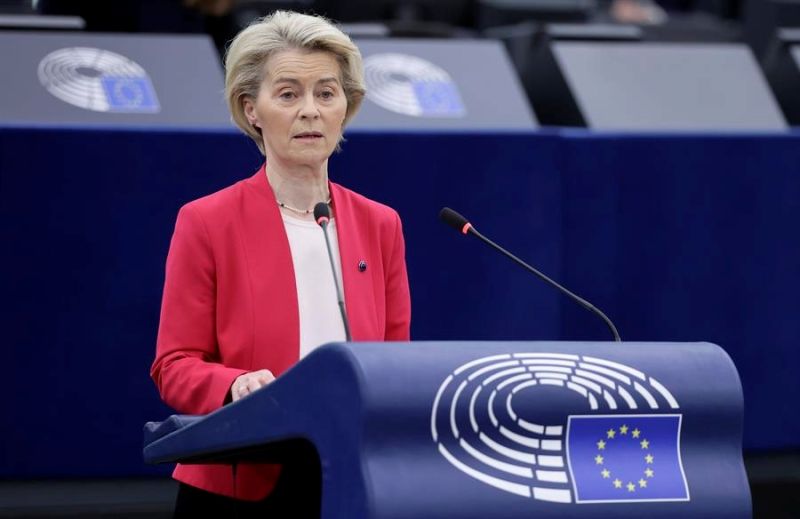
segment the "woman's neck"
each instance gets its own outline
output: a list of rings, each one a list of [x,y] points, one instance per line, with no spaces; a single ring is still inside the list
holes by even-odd
[[[300,212],[310,210],[319,202],[327,202],[330,197],[328,186],[327,160],[319,167],[301,166],[288,168],[273,160],[267,160],[266,173],[268,181],[275,195],[276,199],[283,209],[287,209],[292,216],[303,216]],[[313,215],[308,214],[309,219],[313,219]]]

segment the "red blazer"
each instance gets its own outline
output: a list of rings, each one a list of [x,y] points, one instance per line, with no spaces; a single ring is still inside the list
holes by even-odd
[[[299,360],[299,316],[292,257],[280,212],[263,167],[253,176],[218,192],[185,205],[180,209],[168,256],[156,355],[150,372],[164,401],[181,414],[207,414],[222,406],[236,377],[244,373],[265,368],[279,376]],[[410,301],[401,224],[396,211],[330,182],[340,253],[345,301],[354,341],[403,341],[409,339]],[[179,481],[211,492],[247,500],[260,500],[271,492],[280,470],[278,465],[252,464],[238,466],[235,486],[230,465],[178,465],[172,476]],[[368,266],[363,272],[357,267],[362,259]]]

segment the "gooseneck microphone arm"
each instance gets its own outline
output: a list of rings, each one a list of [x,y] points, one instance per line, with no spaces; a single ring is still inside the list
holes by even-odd
[[[340,285],[336,271],[335,262],[333,255],[327,230],[327,227],[330,220],[330,212],[328,204],[320,201],[314,208],[314,217],[318,225],[322,228],[325,239],[326,246],[337,295],[337,299],[345,332],[346,339],[348,342],[352,341],[348,319],[346,313],[341,285]]]
[[[441,220],[448,225],[454,228],[463,234],[471,234],[512,260],[516,263],[568,296],[574,301],[599,317],[603,320],[611,332],[616,342],[622,341],[614,324],[603,312],[586,300],[561,285],[494,242],[477,231],[468,220],[458,213],[449,208],[445,207],[440,211],[439,215]]]

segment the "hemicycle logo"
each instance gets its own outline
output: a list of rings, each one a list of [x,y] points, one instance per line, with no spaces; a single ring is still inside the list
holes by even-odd
[[[680,406],[670,391],[655,379],[632,367],[600,358],[558,353],[510,353],[479,358],[459,366],[443,381],[436,394],[431,413],[431,435],[441,455],[458,470],[494,488],[526,498],[558,503],[598,503],[688,501],[690,497],[680,453],[682,415],[676,412]],[[553,388],[576,394],[586,405],[587,414],[564,414],[563,418],[548,423],[523,414],[514,402],[527,392],[546,391]]]
[[[87,47],[69,47],[54,51],[45,56],[38,65],[38,76],[41,84],[56,98],[83,109],[101,112],[146,113],[156,113],[161,110],[155,90],[149,77],[143,68],[136,62],[119,54],[103,49]]]
[[[365,78],[367,89],[367,98],[389,111],[414,117],[431,118],[460,118],[467,114],[456,84],[445,70],[426,60],[412,55],[392,53],[370,55],[364,60]]]

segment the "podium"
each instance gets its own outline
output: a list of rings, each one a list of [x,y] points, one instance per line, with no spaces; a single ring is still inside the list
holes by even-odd
[[[239,461],[291,462],[293,441],[308,442],[317,450],[322,474],[321,517],[357,519],[604,517],[634,518],[751,517],[750,493],[742,459],[743,398],[740,381],[732,361],[720,347],[709,343],[499,342],[330,343],[317,349],[270,385],[204,417],[177,417],[146,425],[144,455],[148,463],[233,463]]]

